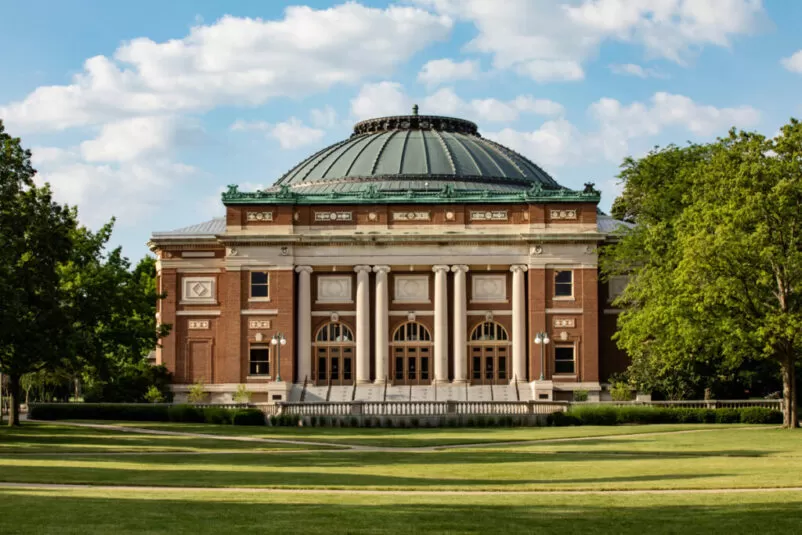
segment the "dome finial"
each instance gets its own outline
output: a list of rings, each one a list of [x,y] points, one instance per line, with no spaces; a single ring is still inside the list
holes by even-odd
[[[414,104],[412,108],[412,114],[415,116],[419,115],[418,114],[418,109],[419,109],[417,104]]]

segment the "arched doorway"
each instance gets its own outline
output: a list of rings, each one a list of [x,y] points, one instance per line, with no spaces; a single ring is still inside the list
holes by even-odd
[[[420,323],[413,321],[402,323],[394,332],[391,344],[391,378],[394,384],[430,384],[433,376],[432,346],[433,347],[431,335],[428,329]]]
[[[471,333],[469,340],[469,378],[473,384],[502,384],[510,381],[509,368],[510,339],[505,328],[497,322],[486,321],[476,326]]]
[[[313,361],[313,376],[316,384],[323,385],[330,383],[334,385],[348,385],[353,384],[355,365],[355,344],[352,330],[341,322],[331,322],[322,326],[316,333],[313,345],[313,350],[315,357]]]

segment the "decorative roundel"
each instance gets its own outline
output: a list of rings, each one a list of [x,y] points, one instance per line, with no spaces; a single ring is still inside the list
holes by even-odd
[[[455,216],[454,212],[450,211],[446,212],[446,219],[449,220],[454,220]]]
[[[411,212],[407,213],[407,218],[411,220],[414,219],[415,219],[415,214],[414,212]]]
[[[485,218],[489,220],[490,219],[492,218],[492,213],[488,211],[489,212],[485,212]]]
[[[330,220],[336,220],[337,218],[337,214],[335,212],[331,212],[329,215]]]
[[[378,215],[374,212],[370,212],[368,216],[369,221],[373,221],[377,220]]]

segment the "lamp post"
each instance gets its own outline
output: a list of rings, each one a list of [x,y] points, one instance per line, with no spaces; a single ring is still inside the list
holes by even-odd
[[[550,340],[547,333],[543,332],[538,332],[534,339],[534,343],[540,346],[540,375],[539,380],[542,381],[544,380],[544,355],[545,345],[549,344]]]
[[[276,367],[277,383],[282,381],[280,374],[280,350],[281,346],[286,345],[287,341],[285,337],[281,332],[276,332],[278,333],[274,334],[271,340],[271,344],[276,347],[277,354],[276,359]]]

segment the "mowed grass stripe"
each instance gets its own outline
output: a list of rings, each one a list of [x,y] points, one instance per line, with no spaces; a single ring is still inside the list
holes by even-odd
[[[26,533],[59,534],[112,533],[120,535],[163,532],[201,534],[286,532],[310,534],[447,532],[452,533],[569,533],[605,534],[616,533],[795,533],[802,522],[802,492],[728,494],[656,495],[426,496],[345,495],[244,493],[226,491],[211,495],[206,492],[110,491],[105,489],[57,490],[0,489],[0,532],[7,534]]]

